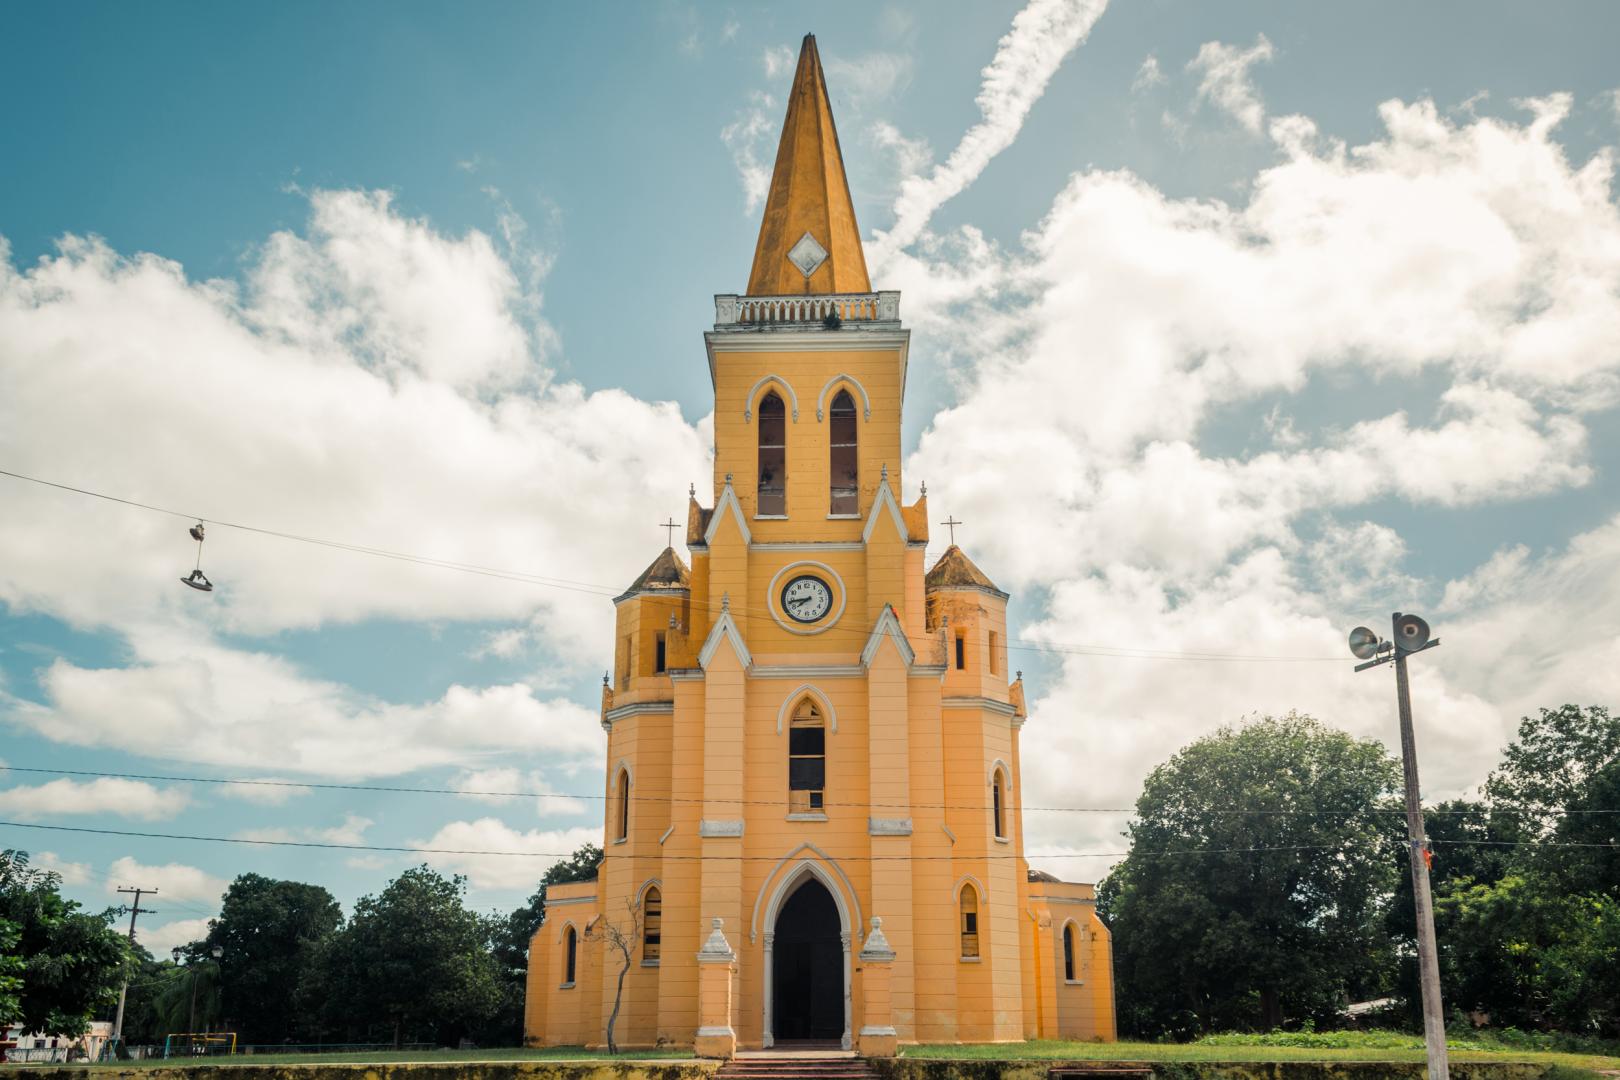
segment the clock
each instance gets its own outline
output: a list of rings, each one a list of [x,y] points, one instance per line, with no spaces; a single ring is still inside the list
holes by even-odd
[[[825,581],[815,575],[800,575],[790,580],[783,589],[781,595],[781,607],[788,617],[799,623],[813,623],[824,617],[830,609],[832,602],[831,590]]]

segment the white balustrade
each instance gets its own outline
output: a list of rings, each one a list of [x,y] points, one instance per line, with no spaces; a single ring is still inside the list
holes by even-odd
[[[716,328],[745,328],[820,324],[835,316],[840,323],[899,324],[899,291],[881,291],[872,293],[830,294],[787,296],[741,296],[733,294],[715,295]]]

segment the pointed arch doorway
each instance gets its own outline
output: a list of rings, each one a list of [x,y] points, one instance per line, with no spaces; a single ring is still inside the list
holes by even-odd
[[[851,1048],[850,933],[848,915],[835,892],[817,874],[804,866],[780,888],[770,907],[765,933],[764,1046],[770,1047],[796,1043],[829,1043]]]

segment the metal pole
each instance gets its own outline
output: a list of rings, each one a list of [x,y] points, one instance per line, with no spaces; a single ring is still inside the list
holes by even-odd
[[[197,983],[197,965],[195,962],[187,966],[191,969],[191,987],[190,1014],[188,1022],[188,1041],[194,1042],[193,1036],[196,1027],[195,1018]]]
[[[1394,660],[1404,775],[1405,803],[1409,843],[1409,855],[1417,928],[1418,959],[1427,1059],[1427,1080],[1449,1080],[1444,1018],[1442,1009],[1437,951],[1432,907],[1416,750],[1405,655],[1397,646]],[[1399,641],[1398,626],[1392,637]]]

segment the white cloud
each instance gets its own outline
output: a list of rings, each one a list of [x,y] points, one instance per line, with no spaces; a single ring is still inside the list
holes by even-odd
[[[108,814],[141,820],[157,820],[174,816],[190,802],[185,792],[175,788],[161,789],[144,782],[113,778],[99,778],[87,781],[62,778],[34,786],[20,786],[0,791],[0,811],[26,818],[35,818],[43,815]]]
[[[868,246],[868,260],[879,269],[920,237],[936,209],[974,182],[991,160],[1013,143],[1031,109],[1064,59],[1083,41],[1106,6],[1106,0],[1031,0],[1015,17],[989,65],[981,72],[981,88],[976,100],[983,118],[968,130],[945,162],[937,166],[929,177],[913,176],[904,181],[894,205],[895,223]]]
[[[756,92],[750,96],[750,101],[721,132],[721,139],[731,153],[745,196],[744,212],[750,216],[762,205],[769,189],[771,174],[770,144],[776,133],[775,120],[776,100],[768,94]]]
[[[475,688],[453,685],[439,700],[413,706],[380,701],[335,683],[308,677],[285,659],[266,653],[241,651],[161,630],[149,630],[136,636],[129,666],[103,669],[80,668],[60,658],[41,674],[45,703],[9,700],[10,721],[54,741],[162,757],[183,744],[189,760],[224,766],[255,759],[290,773],[353,777],[379,776],[448,764],[474,765],[495,755],[533,753],[574,763],[599,761],[604,740],[596,713],[562,699],[540,700],[523,684]]]
[[[561,830],[517,830],[494,818],[482,818],[474,821],[455,821],[442,826],[430,839],[412,841],[412,846],[479,852],[510,852],[535,854],[479,854],[431,855],[424,857],[430,865],[466,876],[473,887],[503,889],[531,889],[538,885],[541,876],[552,863],[567,857],[585,843],[601,845],[603,838],[600,826],[578,827]]]
[[[375,822],[371,819],[351,813],[346,815],[341,825],[328,827],[312,826],[296,828],[277,826],[259,827],[241,830],[234,834],[237,839],[277,844],[307,842],[346,845],[359,845],[365,843],[365,833]]]
[[[72,862],[64,859],[55,852],[46,851],[32,853],[30,861],[33,868],[54,872],[60,875],[63,885],[68,886],[79,886],[87,883],[94,872],[87,863]]]
[[[886,121],[877,121],[872,124],[869,130],[871,139],[880,148],[893,154],[897,170],[901,178],[918,174],[932,164],[933,151],[926,139],[921,137],[910,138],[901,133],[894,125]]]
[[[796,61],[796,53],[789,45],[768,46],[761,55],[761,64],[766,79],[774,81],[783,78],[794,70]]]
[[[187,945],[205,938],[209,930],[207,917],[171,921],[159,926],[137,926],[137,939],[155,958],[166,959],[174,947]]]
[[[466,794],[467,798],[492,805],[503,806],[521,805],[525,802],[533,803],[536,814],[543,817],[568,816],[586,813],[592,808],[590,804],[578,798],[563,797],[541,772],[499,767],[461,772],[450,781],[451,787]],[[553,795],[557,797],[523,799],[501,794],[513,792]]]
[[[226,784],[218,785],[217,791],[223,796],[258,805],[269,806],[282,806],[294,798],[311,794],[313,789],[304,786],[287,783],[280,777],[256,778],[267,782],[260,784]]]
[[[1131,91],[1135,93],[1164,83],[1166,79],[1155,54],[1149,53],[1141,63],[1131,84]]]
[[[1261,134],[1266,110],[1252,81],[1250,69],[1258,63],[1270,62],[1276,50],[1262,32],[1254,45],[1246,49],[1216,41],[1204,42],[1195,58],[1186,65],[1188,71],[1200,74],[1201,80],[1195,96],[1198,102],[1210,102],[1233,117],[1250,133],[1257,136]]]
[[[158,865],[144,865],[127,856],[115,860],[109,867],[106,887],[107,893],[115,895],[118,887],[139,887],[157,890],[159,895],[170,901],[198,900],[218,904],[227,886],[227,882],[196,867],[177,863]]]
[[[565,662],[594,655],[613,617],[602,600],[646,563],[645,506],[684,499],[686,483],[708,470],[706,444],[675,407],[556,381],[547,362],[556,336],[536,313],[535,256],[475,231],[454,238],[399,214],[386,196],[363,192],[314,193],[307,235],[277,232],[249,262],[246,286],[188,280],[177,264],[151,255],[121,256],[99,241],[66,237],[60,254],[20,272],[0,257],[0,361],[12,420],[0,428],[0,455],[16,471],[233,521],[464,563],[536,572],[563,566],[574,583],[536,584],[434,569],[224,528],[210,527],[202,564],[219,588],[207,597],[178,586],[195,553],[181,521],[6,480],[7,515],[0,523],[0,600],[16,612],[45,612],[79,626],[196,625],[248,635],[372,618],[489,620],[532,625]],[[504,233],[520,249],[527,241],[503,208]]]
[[[854,56],[836,56],[826,60],[829,85],[836,98],[847,98],[854,110],[868,109],[903,91],[911,81],[914,63],[910,54],[876,51]]]

